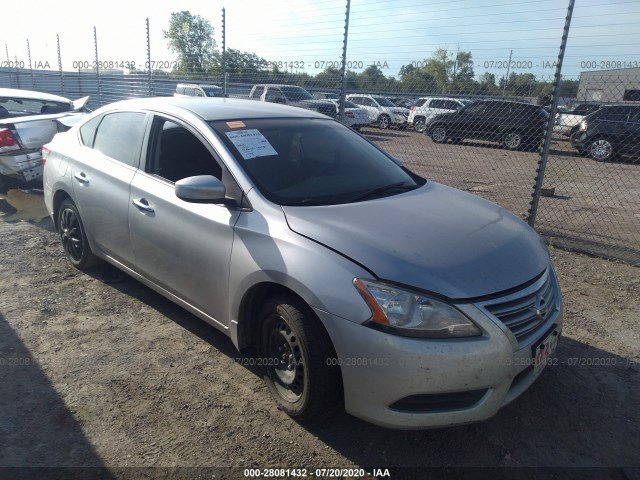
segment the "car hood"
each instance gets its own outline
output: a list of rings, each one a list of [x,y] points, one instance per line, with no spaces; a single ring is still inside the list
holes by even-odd
[[[287,206],[283,208],[289,227],[295,232],[333,249],[366,267],[379,278],[403,284],[455,299],[479,297],[505,291],[528,282],[542,272],[549,264],[548,253],[536,233],[520,219],[503,208],[473,195],[429,181],[423,187],[401,194],[364,202],[342,205],[297,207]]]

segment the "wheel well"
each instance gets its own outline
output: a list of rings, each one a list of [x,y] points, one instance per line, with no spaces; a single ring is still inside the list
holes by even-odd
[[[243,297],[240,306],[238,316],[238,346],[241,352],[247,353],[256,351],[257,339],[256,333],[259,319],[258,315],[266,299],[278,295],[283,295],[292,296],[308,308],[310,314],[313,315],[324,330],[324,326],[304,299],[294,291],[280,284],[265,282],[255,285],[248,290]]]
[[[53,200],[53,208],[54,224],[57,231],[58,229],[58,217],[57,213],[59,209],[61,204],[66,198],[70,198],[70,195],[66,191],[62,190],[58,190],[54,195]]]

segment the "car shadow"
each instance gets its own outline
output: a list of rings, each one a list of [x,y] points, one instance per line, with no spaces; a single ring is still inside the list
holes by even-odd
[[[113,478],[95,449],[84,433],[79,423],[43,370],[50,366],[40,364],[5,317],[0,312],[0,383],[2,391],[0,398],[0,434],[2,445],[0,449],[0,478],[78,478]]]

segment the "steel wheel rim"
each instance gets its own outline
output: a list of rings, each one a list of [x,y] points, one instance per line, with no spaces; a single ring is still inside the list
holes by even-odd
[[[446,138],[446,131],[443,127],[438,127],[433,130],[432,136],[433,140],[437,142],[441,142],[445,140]]]
[[[267,371],[279,394],[288,401],[293,402],[300,400],[304,391],[305,370],[300,341],[282,317],[273,315],[268,318],[268,326],[266,342],[266,352]]]
[[[73,210],[69,208],[65,208],[60,215],[60,232],[63,248],[68,255],[75,261],[79,261],[82,259],[84,248],[81,229],[78,217]]]
[[[518,148],[522,142],[519,134],[515,133],[511,132],[513,133],[510,133],[505,136],[504,143],[508,148],[513,149]]]
[[[605,160],[611,157],[612,152],[613,148],[610,142],[604,139],[600,139],[593,142],[591,146],[591,155],[594,159],[599,160]]]

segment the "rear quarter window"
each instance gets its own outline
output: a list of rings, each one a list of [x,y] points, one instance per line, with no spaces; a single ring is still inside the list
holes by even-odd
[[[96,129],[102,119],[101,115],[90,120],[83,125],[79,128],[81,143],[88,147],[92,147],[94,139]]]

